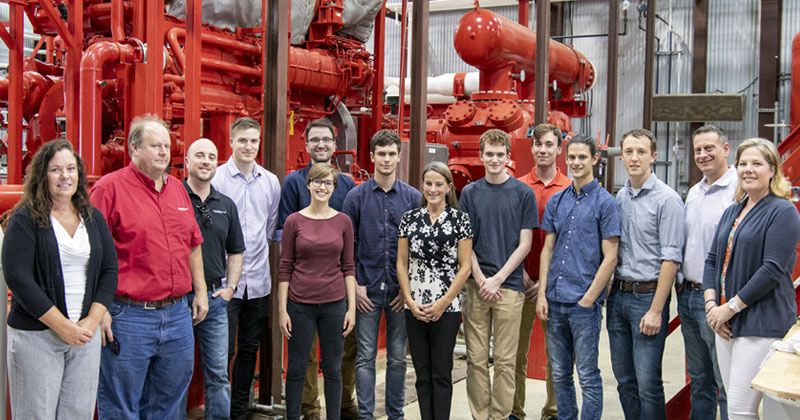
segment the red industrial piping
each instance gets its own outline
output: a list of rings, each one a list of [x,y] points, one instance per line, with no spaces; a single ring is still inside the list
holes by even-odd
[[[207,44],[225,48],[229,50],[233,50],[240,51],[251,56],[260,56],[261,50],[259,46],[239,41],[208,33],[202,33],[201,38],[201,42]],[[261,71],[259,67],[252,67],[237,65],[205,57],[201,57],[201,66],[225,72],[232,72],[244,75],[250,77],[261,77]],[[185,54],[181,46],[180,40],[185,39],[187,31],[183,28],[177,27],[169,30],[166,35],[167,41],[175,57],[176,62],[181,71],[185,72]]]
[[[111,28],[112,38],[114,42],[119,42],[125,37],[124,30],[124,9],[123,0],[111,0]]]
[[[79,153],[85,161],[87,177],[91,180],[95,180],[101,176],[103,167],[101,151],[102,140],[102,92],[103,66],[115,63],[130,63],[141,59],[143,52],[136,47],[129,45],[110,42],[98,42],[87,48],[81,60],[80,71],[80,132]]]
[[[535,75],[536,51],[536,33],[517,23],[484,9],[476,9],[465,14],[460,20],[456,29],[454,43],[459,56],[467,63],[481,69],[480,86],[481,92],[496,89],[506,90],[506,86],[502,86],[502,76],[494,73],[505,73],[510,70],[516,72],[523,70],[527,73],[525,79]],[[578,92],[589,89],[594,81],[594,68],[584,55],[570,47],[549,39],[550,79],[566,85],[576,85]]]
[[[22,98],[23,116],[26,121],[35,115],[38,111],[45,94],[49,88],[53,85],[53,81],[37,72],[33,71],[25,71],[23,74],[23,94]],[[8,91],[10,82],[8,78],[0,79],[0,103],[5,103],[9,105]]]

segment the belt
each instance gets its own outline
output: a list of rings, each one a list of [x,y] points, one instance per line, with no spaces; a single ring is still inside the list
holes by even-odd
[[[207,286],[209,291],[218,289],[222,287],[223,283],[223,278],[218,278],[218,279],[207,281]]]
[[[156,301],[139,301],[128,298],[123,296],[115,295],[113,300],[119,302],[142,307],[145,309],[160,309],[175,303],[181,302],[183,297],[173,297],[162,300]]]
[[[628,292],[643,293],[652,291],[657,288],[657,281],[653,281],[631,282],[619,280],[614,281],[613,288],[621,290],[623,292]]]
[[[691,281],[685,280],[684,282],[678,285],[676,285],[676,291],[681,291],[686,288],[696,291],[703,292],[703,285],[700,283],[696,283]]]

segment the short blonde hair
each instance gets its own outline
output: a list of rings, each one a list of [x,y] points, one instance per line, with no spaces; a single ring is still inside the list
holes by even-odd
[[[330,164],[326,163],[315,163],[309,171],[306,178],[306,186],[308,187],[311,183],[313,181],[317,179],[322,179],[330,175],[333,177],[333,182],[334,190],[337,186],[338,180],[338,172]]]
[[[766,161],[775,172],[769,183],[769,190],[772,195],[785,199],[789,199],[791,195],[791,184],[782,173],[780,156],[775,145],[771,141],[761,138],[752,138],[744,141],[737,147],[735,161],[735,167],[738,167],[741,156],[744,150],[753,147],[757,148],[761,153]],[[747,196],[739,183],[734,198],[738,202],[742,202]]]

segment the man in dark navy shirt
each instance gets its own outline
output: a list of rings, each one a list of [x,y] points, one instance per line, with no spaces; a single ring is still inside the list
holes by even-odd
[[[287,216],[310,205],[310,197],[306,184],[306,177],[311,167],[317,163],[330,163],[336,148],[336,141],[333,124],[326,117],[310,122],[305,129],[306,149],[311,159],[307,167],[295,171],[287,175],[283,183],[276,231],[281,232]],[[358,412],[353,396],[355,389],[355,369],[356,347],[355,334],[349,334],[345,339],[342,367],[342,420],[357,420]],[[306,373],[301,410],[305,420],[319,420],[320,415],[318,376],[317,339],[315,335],[311,348],[308,368]],[[346,196],[355,185],[352,177],[339,172],[336,187],[329,201],[329,205],[336,210],[341,211]]]
[[[403,408],[405,395],[406,351],[407,335],[404,314],[403,300],[400,294],[396,271],[397,249],[397,231],[402,216],[406,211],[418,207],[421,200],[421,194],[411,186],[397,179],[396,169],[400,160],[401,140],[396,132],[389,130],[380,130],[372,138],[370,144],[370,157],[375,166],[374,176],[348,193],[344,203],[343,212],[351,217],[354,229],[357,290],[357,319],[355,333],[358,346],[356,362],[356,381],[359,415],[359,419],[372,420],[375,404],[375,361],[377,352],[381,315],[385,312],[387,361],[386,372],[385,403],[387,416],[391,420],[404,418]]]
[[[205,406],[206,418],[230,418],[230,384],[228,378],[228,323],[227,306],[235,291],[242,271],[243,254],[245,245],[236,207],[231,199],[217,191],[210,183],[217,169],[217,149],[209,139],[199,139],[192,144],[187,152],[186,161],[189,176],[183,182],[190,197],[197,222],[204,240],[202,250],[204,270],[208,296],[209,310],[205,320],[194,327],[195,337],[200,347],[205,385]],[[194,291],[187,295],[190,305],[195,296]],[[184,395],[184,415],[187,395]]]

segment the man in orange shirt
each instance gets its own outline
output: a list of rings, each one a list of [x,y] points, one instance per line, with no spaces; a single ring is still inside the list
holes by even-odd
[[[556,167],[556,159],[562,150],[562,134],[559,128],[550,124],[541,124],[534,127],[531,151],[535,161],[535,165],[531,172],[521,177],[520,181],[531,187],[535,192],[540,224],[548,199],[571,184],[571,180]],[[509,420],[524,420],[525,416],[524,406],[526,393],[525,386],[527,367],[527,357],[536,310],[539,272],[539,259],[546,232],[540,229],[534,232],[530,252],[525,261],[524,279],[525,295],[517,354],[515,382],[516,388],[512,413]],[[547,399],[542,410],[542,420],[557,418],[556,400],[553,387],[551,367],[545,342],[545,349],[548,360],[546,366],[546,376]],[[541,324],[546,338],[546,325],[543,320]]]

